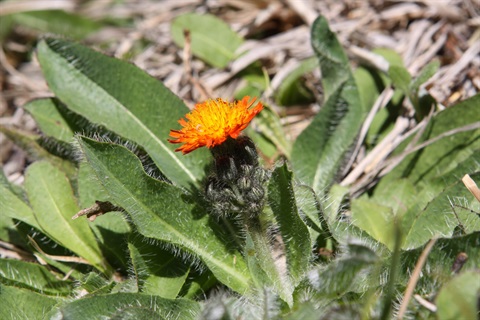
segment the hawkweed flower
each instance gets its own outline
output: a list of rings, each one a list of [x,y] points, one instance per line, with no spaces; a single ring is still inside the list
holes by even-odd
[[[205,146],[211,148],[222,144],[229,138],[237,139],[240,134],[248,125],[253,118],[264,108],[260,102],[253,106],[256,98],[251,99],[247,96],[241,100],[230,103],[219,98],[215,100],[210,99],[202,103],[197,104],[191,112],[186,115],[186,120],[182,118],[178,122],[183,128],[179,130],[170,130],[170,137],[174,138],[167,140],[172,143],[185,143],[175,150],[187,154],[198,148]]]
[[[171,130],[170,135],[173,139],[167,140],[172,143],[185,143],[175,150],[186,154],[198,148],[205,146],[210,149],[213,157],[213,170],[206,180],[205,189],[205,195],[210,205],[211,212],[218,217],[235,216],[242,216],[247,220],[257,217],[260,213],[263,207],[265,195],[264,185],[268,178],[268,173],[259,164],[257,151],[252,140],[241,133],[255,116],[263,109],[263,105],[259,102],[254,106],[256,99],[246,96],[242,100],[230,103],[220,99],[210,100],[196,105],[194,109],[186,115],[186,120],[180,118],[179,122],[183,128],[179,130]]]

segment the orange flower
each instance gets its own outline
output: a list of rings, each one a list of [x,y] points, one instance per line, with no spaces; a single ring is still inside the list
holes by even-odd
[[[250,102],[250,97],[246,96],[242,100],[231,103],[229,103],[219,98],[215,100],[211,99],[199,104],[196,104],[194,109],[186,115],[187,121],[183,118],[178,121],[183,128],[180,130],[170,130],[170,136],[175,139],[167,139],[172,143],[183,143],[185,144],[175,150],[186,154],[200,147],[205,146],[209,148],[222,144],[228,137],[235,139],[240,135],[241,131],[245,129],[253,118],[263,109],[263,105],[259,102],[252,109],[251,107],[257,98],[253,98]]]

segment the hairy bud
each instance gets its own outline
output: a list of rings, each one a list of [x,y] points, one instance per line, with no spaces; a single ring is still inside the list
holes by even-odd
[[[214,170],[213,175],[208,178],[205,188],[205,194],[211,205],[213,213],[219,216],[240,215],[249,218],[258,216],[264,205],[264,199],[265,195],[264,184],[268,180],[269,176],[268,172],[259,165],[258,156],[255,146],[251,139],[244,136],[234,139],[229,139],[222,144],[211,149],[214,157]]]

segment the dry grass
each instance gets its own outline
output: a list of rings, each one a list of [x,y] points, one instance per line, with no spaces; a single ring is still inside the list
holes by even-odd
[[[401,55],[408,69],[414,77],[432,59],[440,59],[442,69],[424,86],[443,108],[474,95],[480,90],[480,0],[366,1],[342,0],[243,0],[162,0],[126,0],[118,4],[111,0],[82,2],[70,0],[29,1],[0,2],[0,15],[35,9],[59,8],[78,13],[95,20],[111,17],[132,20],[130,27],[107,27],[83,40],[88,46],[100,48],[108,54],[123,58],[130,56],[141,40],[149,44],[129,59],[135,64],[157,78],[190,105],[209,96],[231,97],[243,82],[235,76],[253,61],[261,61],[272,82],[262,99],[280,111],[281,106],[275,106],[272,95],[292,68],[300,61],[313,54],[310,44],[309,27],[317,15],[324,14],[354,63],[370,63],[382,69],[388,67],[383,60],[370,53],[372,49],[382,47],[393,49]],[[51,96],[34,56],[29,55],[39,34],[17,25],[3,42],[0,51],[0,124],[5,124],[29,131],[36,131],[35,124],[20,106],[33,98]],[[234,30],[247,39],[241,50],[248,49],[249,53],[240,57],[224,70],[213,69],[173,44],[170,34],[170,23],[174,17],[185,12],[212,13],[226,21]],[[25,154],[0,134],[0,157],[5,173],[10,180],[19,183],[23,180],[23,171],[28,162]],[[318,104],[305,107],[289,107],[282,120],[292,140],[308,123],[308,119],[319,109]],[[400,134],[412,134],[422,129],[401,117],[396,128],[398,132],[391,135],[390,147],[397,144]],[[365,167],[344,183],[351,183],[367,173],[368,165],[375,159],[364,159],[357,153],[356,163]],[[320,73],[316,72],[307,77],[308,84],[320,95]],[[392,95],[385,91],[377,108],[384,106]],[[362,188],[370,182],[363,181]],[[379,158],[385,160],[385,154]]]

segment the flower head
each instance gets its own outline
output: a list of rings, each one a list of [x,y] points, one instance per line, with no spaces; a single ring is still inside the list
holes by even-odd
[[[208,100],[200,104],[196,104],[194,109],[186,115],[186,120],[182,118],[178,121],[183,128],[180,130],[170,130],[170,137],[175,138],[167,140],[172,143],[183,143],[185,144],[175,150],[186,154],[200,147],[206,146],[207,148],[211,148],[224,142],[229,137],[236,139],[240,134],[248,125],[253,118],[263,109],[263,105],[259,102],[254,107],[250,108],[254,103],[256,98],[251,99],[247,96],[241,100],[229,103],[219,98],[215,100]]]

